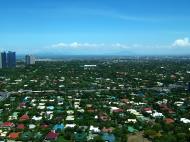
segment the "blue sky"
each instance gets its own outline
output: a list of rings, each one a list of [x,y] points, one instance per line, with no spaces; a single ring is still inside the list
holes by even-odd
[[[76,54],[80,55],[87,54],[98,54],[103,55],[110,54],[133,54],[138,55],[142,54],[151,55],[180,54],[190,54],[190,7],[189,9],[190,0],[0,0],[0,50],[13,50],[17,52],[17,54],[64,54]]]

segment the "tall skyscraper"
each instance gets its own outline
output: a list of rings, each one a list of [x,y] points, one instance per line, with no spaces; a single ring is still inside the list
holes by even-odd
[[[25,57],[25,64],[28,65],[30,64],[30,57],[31,56],[27,55]]]
[[[2,52],[1,55],[1,60],[2,68],[6,68],[7,66],[7,57],[6,52]]]
[[[26,55],[25,58],[25,62],[28,66],[29,65],[35,64],[35,57],[31,55]]]
[[[9,51],[7,54],[7,65],[9,68],[13,68],[16,67],[16,53],[14,52]]]

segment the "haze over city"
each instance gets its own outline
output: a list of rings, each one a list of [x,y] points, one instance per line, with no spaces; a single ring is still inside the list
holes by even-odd
[[[106,0],[37,0],[0,0],[0,51],[14,51],[18,54],[26,54],[28,53],[38,55],[190,55],[190,27],[190,8],[189,10],[190,0]]]

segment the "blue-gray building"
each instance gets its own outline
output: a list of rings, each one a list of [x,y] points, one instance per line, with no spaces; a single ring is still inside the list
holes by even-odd
[[[11,52],[10,50],[7,54],[7,67],[10,68],[15,68],[16,66],[16,52]]]
[[[2,68],[6,68],[7,66],[7,56],[6,52],[2,52],[1,55],[1,66]]]

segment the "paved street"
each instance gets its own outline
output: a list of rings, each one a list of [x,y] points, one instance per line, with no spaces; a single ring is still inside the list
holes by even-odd
[[[8,98],[10,94],[5,92],[0,92],[0,101],[3,101]]]

